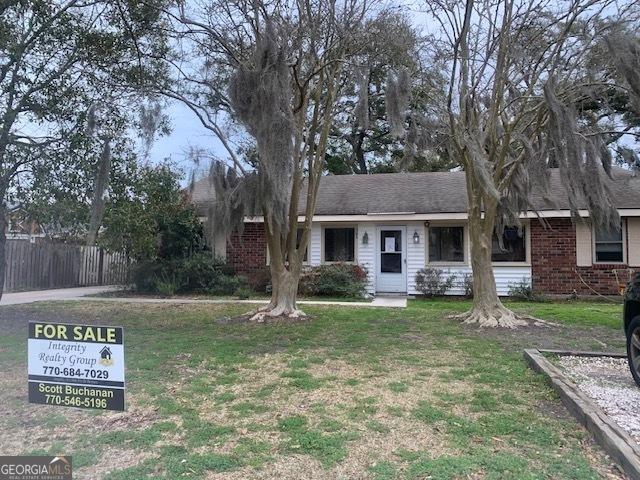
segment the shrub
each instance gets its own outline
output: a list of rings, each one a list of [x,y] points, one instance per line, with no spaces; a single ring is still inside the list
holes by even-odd
[[[167,277],[156,279],[155,286],[156,291],[161,295],[167,297],[171,297],[175,295],[181,287],[179,280],[174,276],[172,277]]]
[[[415,280],[416,282],[416,289],[424,295],[430,297],[443,295],[452,288],[456,279],[456,274],[445,275],[444,271],[440,269],[428,267],[420,270],[416,274]]]
[[[169,259],[159,259],[139,264],[134,273],[134,281],[137,291],[145,293],[159,293],[165,295],[172,295],[176,293],[204,293],[218,295],[228,295],[232,294],[242,287],[246,287],[247,281],[243,277],[235,276],[232,269],[221,260],[214,257],[208,253],[199,253],[188,257]]]
[[[535,298],[530,280],[524,277],[518,282],[509,284],[509,288],[508,293],[511,297],[529,301],[535,300]]]
[[[257,292],[266,292],[268,289],[270,294],[270,289],[271,275],[268,267],[260,270],[253,271],[247,280],[248,284],[252,291]]]
[[[235,276],[232,267],[225,264],[224,260],[214,257],[209,253],[199,253],[183,259],[178,267],[180,277],[184,284],[182,291],[194,293],[229,294],[233,293],[243,282]]]
[[[472,298],[474,293],[473,288],[473,274],[471,273],[465,273],[462,279],[462,288],[464,292],[464,296],[468,298]]]
[[[238,299],[243,300],[249,299],[253,292],[250,287],[244,286],[240,286],[242,287],[237,288],[234,294]]]
[[[361,298],[366,294],[367,278],[367,270],[363,267],[358,265],[346,263],[335,263],[311,267],[304,272],[301,277],[299,287],[299,291],[302,295],[313,296],[332,296]]]

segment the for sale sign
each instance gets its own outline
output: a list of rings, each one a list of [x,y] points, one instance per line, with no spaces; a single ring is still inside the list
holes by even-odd
[[[125,385],[124,364],[123,328],[116,327],[30,322],[28,336],[28,362],[29,402],[41,404],[110,410],[124,410],[124,389]]]

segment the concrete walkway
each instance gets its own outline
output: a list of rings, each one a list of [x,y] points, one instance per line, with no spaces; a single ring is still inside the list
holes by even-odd
[[[128,303],[155,303],[178,304],[267,304],[268,300],[264,299],[260,300],[218,299],[155,298],[129,297],[79,297],[74,300],[115,302]],[[406,308],[408,299],[395,297],[380,297],[375,298],[371,301],[334,301],[312,300],[301,300],[296,303],[300,305],[333,305],[353,307],[374,307],[397,308]]]
[[[223,304],[227,303],[266,304],[268,300],[206,299],[171,298],[167,299],[138,297],[87,297],[90,295],[112,291],[119,287],[87,287],[11,293],[4,294],[0,302],[0,306],[22,304],[44,301],[97,301],[127,303],[156,303],[179,304]],[[353,302],[339,301],[307,300],[298,301],[299,305],[336,305],[356,307],[372,307],[403,308],[407,307],[407,299],[402,297],[377,297],[370,301]]]

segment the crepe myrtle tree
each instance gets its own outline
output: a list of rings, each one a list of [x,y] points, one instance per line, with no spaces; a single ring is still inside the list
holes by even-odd
[[[0,295],[4,278],[7,202],[18,203],[35,177],[45,178],[60,169],[85,168],[87,158],[96,158],[81,151],[92,134],[86,131],[92,104],[101,103],[108,119],[101,122],[100,131],[109,135],[94,138],[102,151],[100,164],[105,165],[110,158],[108,137],[115,135],[127,135],[130,129],[139,122],[132,114],[138,99],[145,97],[144,85],[149,78],[162,79],[161,64],[154,59],[165,50],[164,36],[155,27],[160,18],[161,0],[134,2],[121,0],[88,2],[80,0],[53,1],[49,0],[23,1],[18,0],[0,3]],[[104,180],[107,169],[94,166],[93,170]],[[105,181],[97,181],[95,187],[103,188]]]
[[[367,0],[349,0],[338,3],[326,0],[269,2],[237,0],[232,2],[209,0],[196,6],[186,3],[166,12],[174,21],[175,37],[181,39],[177,56],[168,60],[176,76],[176,88],[163,91],[166,95],[184,102],[226,149],[227,158],[214,160],[209,173],[216,196],[209,213],[216,230],[227,234],[242,227],[246,215],[263,215],[269,252],[272,290],[270,303],[252,314],[254,320],[263,320],[267,317],[298,317],[304,315],[296,306],[297,289],[305,250],[308,246],[320,180],[324,167],[329,136],[334,122],[335,107],[349,74],[355,70],[360,54],[371,44],[370,34],[365,27],[369,19],[381,14]],[[299,207],[303,211],[301,225],[298,218]],[[187,51],[190,62],[181,61]]]
[[[616,2],[608,0],[576,0],[553,2],[533,0],[452,1],[426,0],[427,12],[439,28],[432,38],[435,64],[441,61],[448,80],[439,113],[425,115],[418,121],[446,135],[449,156],[458,160],[466,174],[469,230],[474,289],[472,309],[459,317],[466,322],[483,326],[515,328],[528,320],[506,308],[498,298],[492,266],[492,242],[495,234],[501,239],[504,226],[520,226],[520,214],[532,209],[531,192],[549,193],[549,167],[557,167],[568,198],[572,216],[578,222],[580,208],[588,208],[590,222],[601,228],[619,228],[619,218],[607,188],[606,177],[611,174],[613,133],[634,134],[634,129],[626,129],[607,101],[611,89],[630,94],[631,88],[610,72],[593,63],[594,47],[614,33],[637,24],[637,5],[633,2]],[[397,104],[397,108],[387,108],[391,124],[400,126],[408,115],[407,80],[400,71],[390,102]],[[633,62],[635,73],[627,66],[626,77],[632,86],[637,76],[638,56],[627,55],[619,65]],[[584,109],[584,102],[598,98],[598,109]]]

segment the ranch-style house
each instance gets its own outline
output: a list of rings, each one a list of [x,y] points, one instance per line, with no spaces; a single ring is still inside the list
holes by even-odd
[[[416,271],[430,266],[456,274],[459,281],[447,294],[462,295],[464,274],[471,273],[469,239],[467,224],[467,198],[464,172],[431,172],[364,175],[324,176],[321,182],[310,242],[304,261],[310,266],[334,262],[354,262],[367,268],[370,294],[417,294],[415,283]],[[530,283],[535,293],[546,295],[616,295],[633,270],[640,267],[640,178],[621,168],[614,168],[611,179],[607,179],[612,197],[621,217],[621,229],[611,232],[600,232],[592,228],[587,221],[574,224],[571,219],[568,201],[557,170],[550,172],[551,196],[547,198],[534,194],[532,200],[535,210],[521,214],[522,228],[507,228],[503,233],[502,249],[498,240],[494,238],[493,265],[499,295],[508,295],[510,286],[523,280]],[[224,257],[241,273],[251,276],[265,274],[269,262],[262,217],[246,217],[243,233],[233,235],[228,241],[217,239],[214,246],[216,254]],[[212,190],[206,177],[195,184],[191,198],[203,213],[212,199]],[[304,212],[304,195],[301,195],[300,211]],[[581,210],[581,215],[588,221],[588,211]]]

